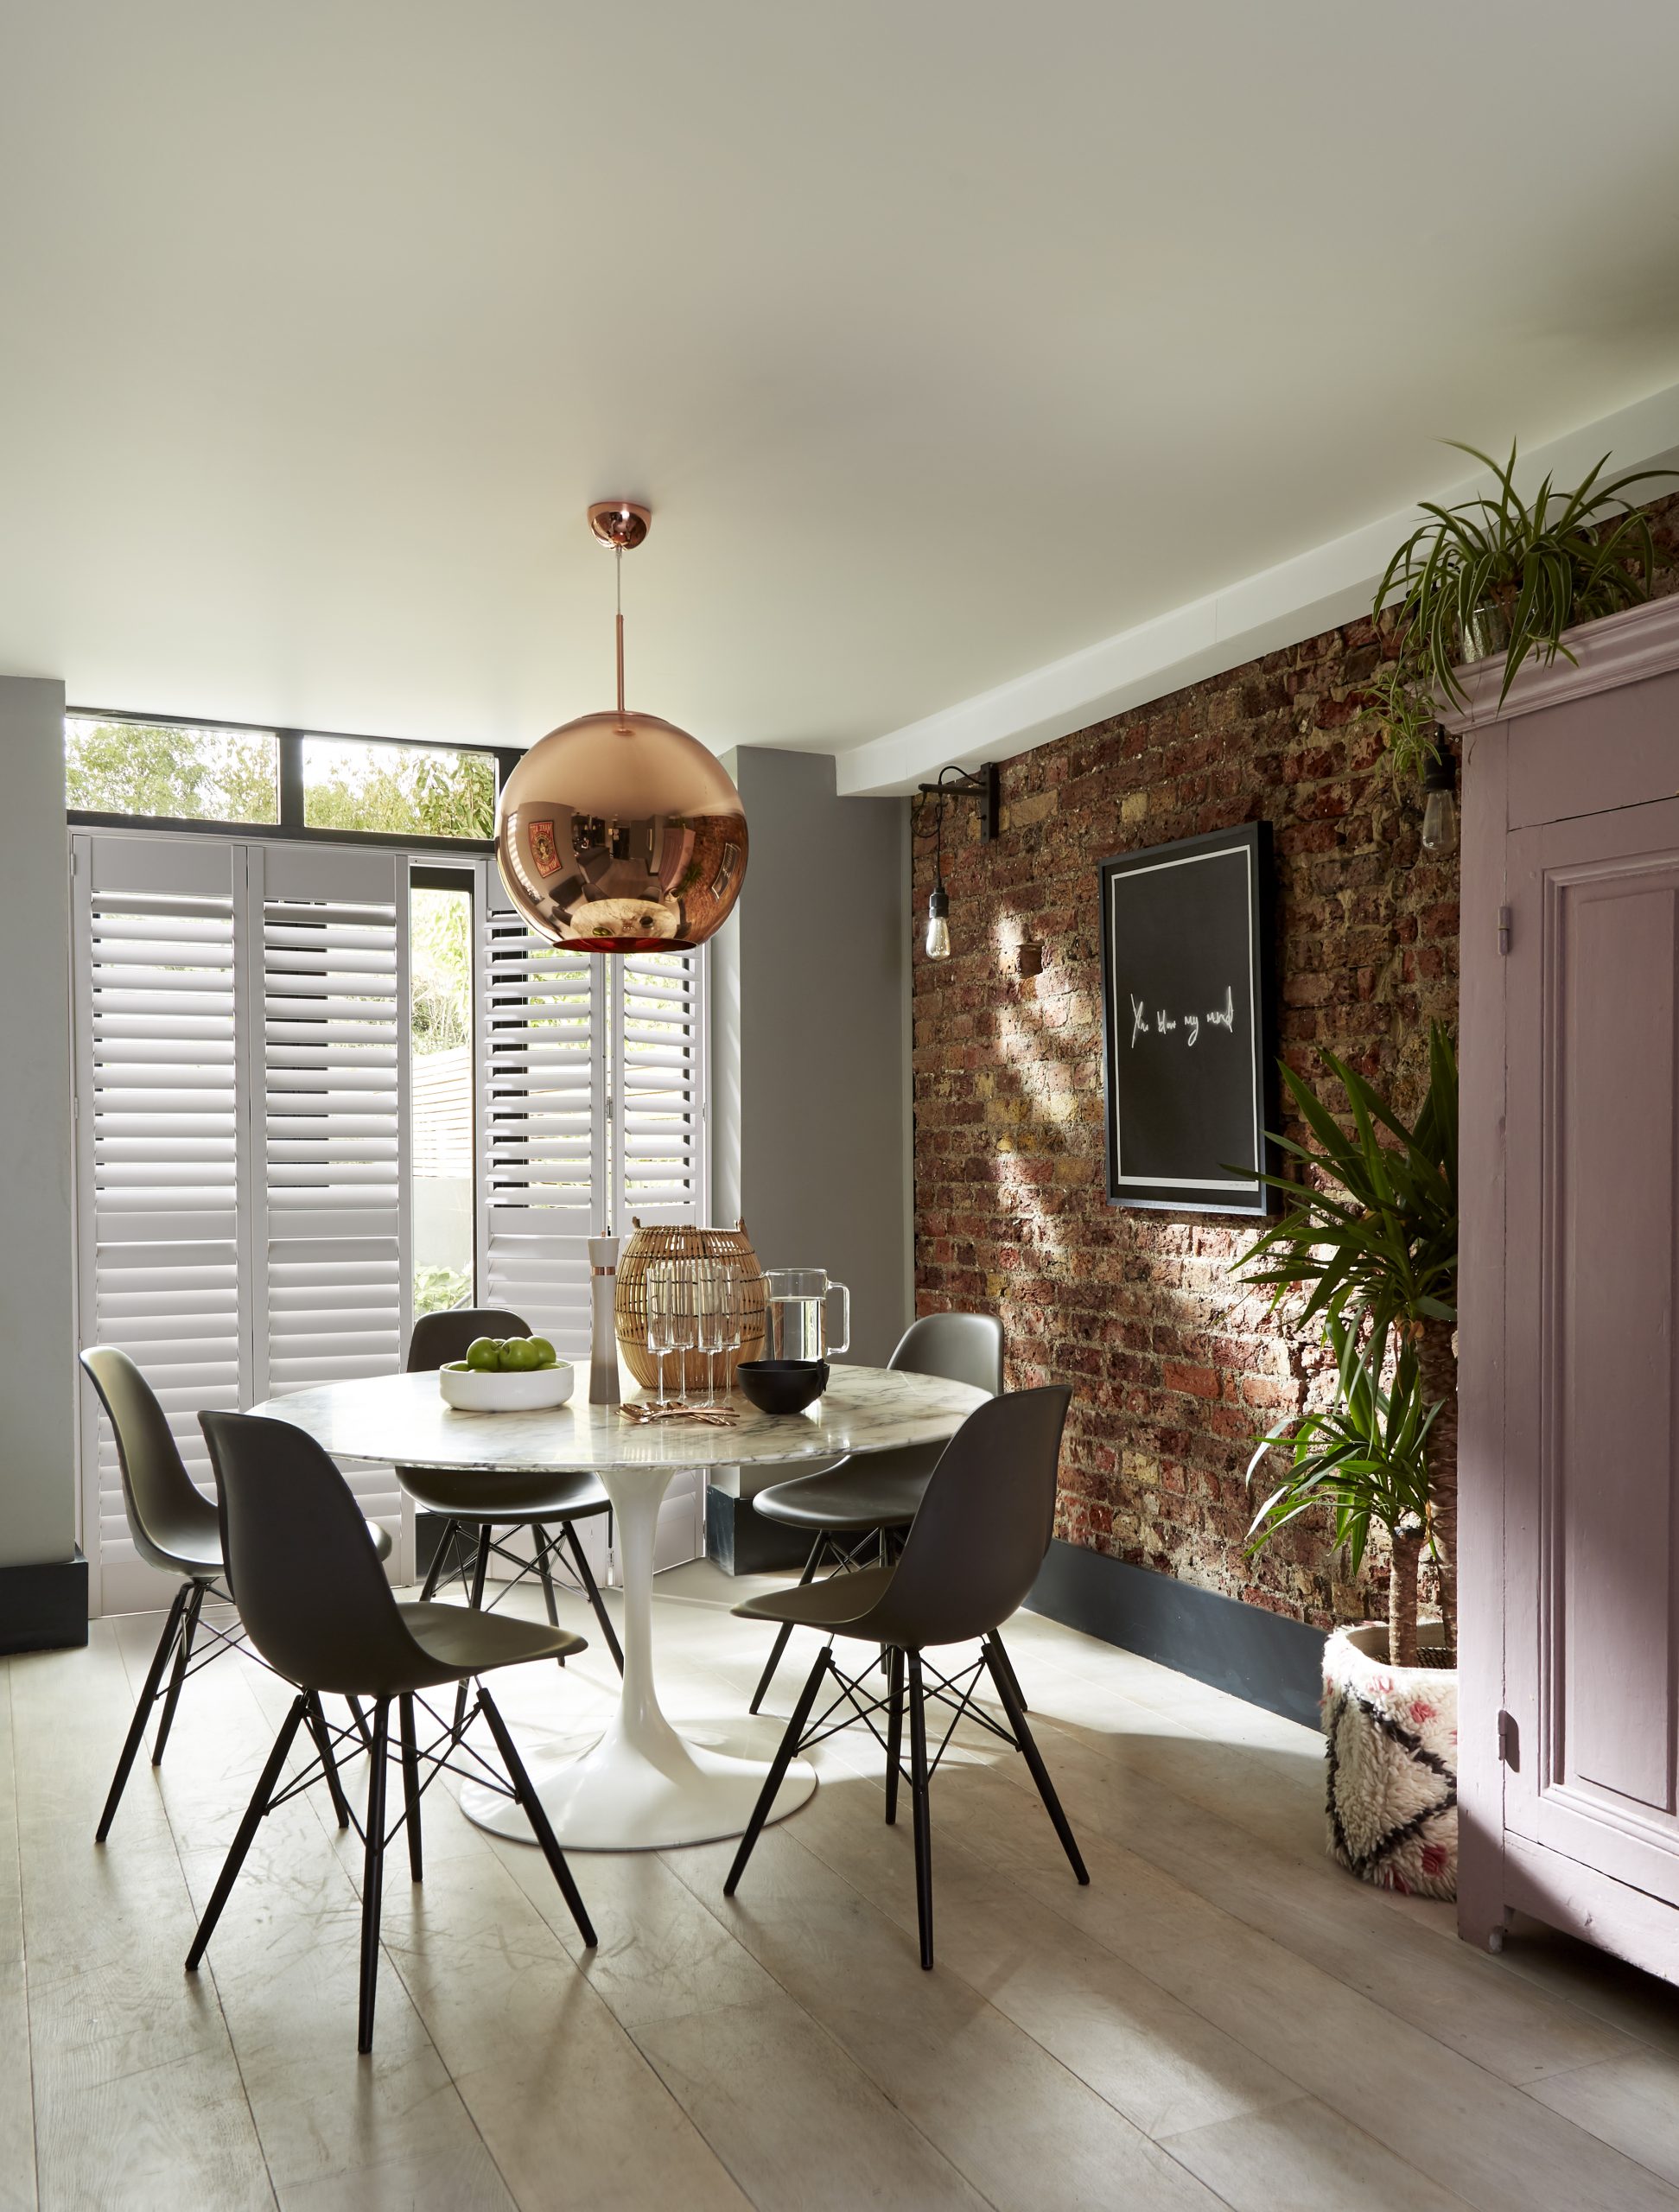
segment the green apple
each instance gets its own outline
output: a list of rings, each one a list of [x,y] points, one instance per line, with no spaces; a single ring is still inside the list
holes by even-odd
[[[482,1337],[473,1341],[468,1346],[466,1359],[467,1369],[478,1371],[495,1371],[499,1369],[504,1340],[487,1337]]]
[[[500,1350],[500,1366],[503,1371],[517,1372],[536,1370],[541,1364],[539,1351],[532,1339],[514,1338],[506,1340]]]
[[[546,1368],[557,1363],[557,1354],[550,1341],[542,1337],[533,1337],[529,1341],[538,1355],[538,1366]]]

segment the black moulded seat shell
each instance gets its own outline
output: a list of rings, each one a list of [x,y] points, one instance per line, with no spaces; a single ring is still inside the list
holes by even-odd
[[[597,1477],[589,1472],[433,1470],[397,1466],[396,1472],[404,1487],[422,1508],[446,1517],[423,1587],[423,1598],[430,1600],[459,1550],[469,1605],[481,1609],[493,1554],[512,1569],[512,1586],[534,1573],[539,1577],[550,1624],[558,1624],[552,1565],[556,1559],[574,1573],[620,1675],[624,1669],[621,1647],[576,1529],[578,1521],[612,1513],[611,1502]],[[479,1337],[530,1337],[533,1332],[524,1318],[506,1309],[453,1308],[421,1317],[413,1326],[405,1367],[408,1372],[432,1371],[462,1357]],[[524,1527],[531,1532],[532,1557],[524,1560],[498,1539],[496,1530]]]
[[[422,1762],[441,1769],[461,1744],[468,1720],[481,1711],[519,1802],[588,1944],[595,1934],[545,1814],[496,1705],[480,1678],[476,1704],[445,1725],[423,1700],[426,1690],[459,1688],[506,1665],[572,1656],[586,1648],[582,1639],[555,1627],[429,1601],[400,1603],[391,1589],[347,1484],[321,1446],[295,1426],[267,1417],[210,1413],[200,1416],[215,1469],[226,1551],[248,1636],[263,1659],[300,1690],[257,1785],[187,1958],[189,1971],[198,1967],[262,1818],[300,1784],[283,1783],[283,1766],[296,1733],[323,1692],[351,1699],[367,1762],[359,2050],[371,2049],[378,1967],[391,1704],[398,1708],[404,1813],[412,1878],[423,1875],[420,1819]],[[441,1726],[441,1737],[422,1745],[417,1712]],[[360,1714],[360,1699],[372,1701],[371,1725]]]
[[[229,1596],[218,1507],[192,1482],[162,1406],[131,1357],[116,1346],[96,1344],[79,1355],[111,1424],[130,1535],[140,1557],[152,1567],[182,1579],[169,1606],[96,1831],[96,1841],[106,1840],[138,1751],[152,1706],[162,1699],[162,1710],[152,1755],[154,1767],[162,1763],[187,1676],[200,1666],[237,1647],[238,1633],[201,1620],[206,1598]],[[327,1725],[317,1706],[308,1717],[312,1734],[324,1746]],[[389,1533],[374,1527],[370,1532],[381,1558],[391,1554]],[[200,1641],[200,1630],[211,1639],[207,1655]]]
[[[733,1610],[740,1617],[807,1627],[826,1637],[877,1645],[887,1653],[888,1687],[884,1700],[867,1688],[869,1667],[848,1678],[826,1643],[803,1688],[724,1885],[733,1895],[792,1761],[810,1735],[831,1733],[840,1703],[871,1724],[884,1705],[887,1715],[887,1821],[894,1822],[907,1709],[921,1964],[933,1964],[929,1783],[944,1748],[929,1761],[925,1707],[939,1703],[1000,1734],[1023,1755],[1078,1882],[1089,1876],[1027,1721],[1024,1705],[995,1631],[1028,1594],[1051,1543],[1060,1440],[1071,1394],[1065,1387],[1049,1386],[995,1397],[970,1415],[939,1460],[897,1560],[747,1599]],[[930,1689],[923,1668],[924,1649],[978,1640],[982,1650],[964,1681],[935,1675]],[[1002,1728],[974,1701],[973,1691],[988,1671],[1008,1724]],[[812,1724],[811,1714],[828,1678],[841,1694]]]
[[[825,1562],[847,1570],[870,1548],[885,1561],[892,1535],[910,1525],[944,1446],[936,1443],[849,1455],[830,1467],[768,1487],[753,1497],[754,1510],[779,1524],[807,1532],[813,1539],[801,1580],[810,1584]],[[920,1317],[912,1323],[890,1357],[889,1368],[964,1382],[998,1395],[1003,1389],[1003,1332],[1000,1320],[988,1313],[941,1313]],[[784,1654],[790,1630],[778,1635],[749,1705],[757,1713]]]

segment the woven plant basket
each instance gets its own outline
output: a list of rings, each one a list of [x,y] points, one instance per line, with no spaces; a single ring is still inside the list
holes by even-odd
[[[1456,1895],[1458,1857],[1458,1676],[1450,1664],[1400,1669],[1387,1662],[1388,1629],[1379,1623],[1340,1629],[1326,1640],[1323,1660],[1322,1719],[1327,1760],[1327,1841],[1332,1856],[1364,1880],[1406,1894],[1447,1899]]]
[[[638,1218],[619,1258],[615,1286],[615,1331],[621,1357],[644,1388],[658,1384],[659,1363],[647,1345],[646,1278],[648,1266],[659,1261],[709,1259],[728,1263],[741,1274],[747,1289],[742,1343],[736,1351],[710,1357],[696,1351],[665,1356],[666,1385],[677,1388],[678,1362],[684,1369],[683,1387],[692,1391],[706,1386],[708,1365],[715,1370],[719,1389],[733,1389],[740,1361],[760,1357],[766,1325],[766,1294],[763,1274],[741,1220],[731,1230],[684,1226],[643,1226]]]

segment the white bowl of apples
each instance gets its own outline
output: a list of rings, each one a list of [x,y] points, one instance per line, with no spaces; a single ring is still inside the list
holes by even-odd
[[[556,1408],[569,1401],[576,1382],[573,1364],[559,1358],[547,1338],[475,1338],[463,1361],[449,1363],[438,1370],[439,1388],[445,1401],[455,1409],[475,1412],[532,1411]]]

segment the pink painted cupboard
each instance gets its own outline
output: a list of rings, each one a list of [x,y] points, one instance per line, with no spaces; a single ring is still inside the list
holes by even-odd
[[[1498,1948],[1511,1910],[1527,1912],[1679,1981],[1679,1373],[1673,1339],[1679,1254],[1679,601],[1669,599],[1572,632],[1578,663],[1526,671],[1500,709],[1496,673],[1475,675],[1472,712],[1453,723],[1463,741],[1461,1433],[1460,1934]]]

